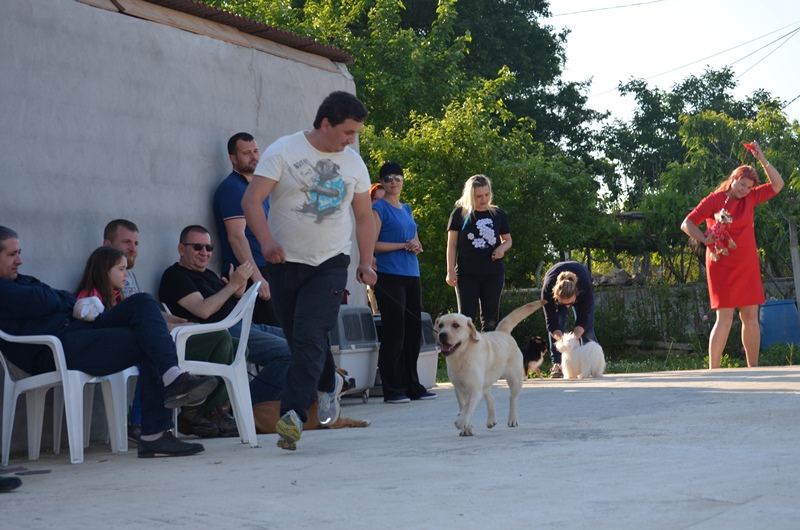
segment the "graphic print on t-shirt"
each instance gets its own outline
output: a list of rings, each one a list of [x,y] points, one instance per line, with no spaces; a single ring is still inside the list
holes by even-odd
[[[304,159],[293,164],[291,168],[292,177],[301,185],[301,191],[305,193],[307,198],[306,202],[297,207],[295,211],[315,217],[315,223],[319,224],[326,218],[340,211],[346,192],[346,187],[344,181],[339,173],[340,166],[329,159],[322,159],[317,161],[316,165],[312,165],[308,159]]]
[[[477,220],[476,224],[477,234],[471,232],[466,235],[475,249],[481,249],[493,247],[496,243],[496,236],[493,226],[493,222],[491,218]]]

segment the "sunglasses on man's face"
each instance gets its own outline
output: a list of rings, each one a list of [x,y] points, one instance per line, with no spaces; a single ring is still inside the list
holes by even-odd
[[[386,183],[390,183],[393,181],[400,183],[404,182],[403,181],[403,177],[398,175],[389,175],[382,177],[382,181]]]
[[[204,247],[207,252],[213,252],[214,249],[214,245],[210,244],[188,243],[181,243],[183,246],[191,248],[195,251],[200,252]]]

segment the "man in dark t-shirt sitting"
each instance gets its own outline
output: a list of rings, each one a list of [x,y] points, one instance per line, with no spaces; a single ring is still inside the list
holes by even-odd
[[[214,249],[208,230],[198,225],[191,225],[182,231],[178,248],[180,260],[165,270],[160,283],[159,297],[174,315],[199,323],[218,322],[228,316],[244,293],[253,269],[252,264],[245,262],[235,269],[231,268],[228,279],[222,279],[207,267]],[[279,399],[291,358],[291,354],[281,329],[263,324],[251,324],[248,340],[248,361],[264,368],[251,383],[251,391],[253,402]],[[231,335],[238,338],[241,334],[242,322],[229,329]]]

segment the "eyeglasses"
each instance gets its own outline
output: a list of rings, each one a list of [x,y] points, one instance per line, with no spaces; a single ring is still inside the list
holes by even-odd
[[[208,252],[213,252],[215,246],[211,244],[189,243],[181,243],[183,246],[192,248],[194,251],[199,252],[204,249]]]
[[[400,183],[404,182],[403,181],[403,176],[397,175],[388,175],[383,177],[382,176],[381,180],[386,183],[390,183],[393,181]]]
[[[483,177],[478,177],[473,180],[472,186],[473,184],[473,187],[483,187],[488,186],[487,180]]]

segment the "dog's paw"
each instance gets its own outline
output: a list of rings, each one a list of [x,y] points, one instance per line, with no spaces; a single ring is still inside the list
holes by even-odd
[[[517,427],[519,424],[517,419],[515,419],[509,418],[508,425],[508,427]]]
[[[497,423],[496,420],[490,420],[486,422],[486,427],[490,429],[494,427]]]
[[[460,416],[456,419],[455,424],[456,428],[460,431],[460,436],[473,436],[473,429],[471,421],[465,419]]]

